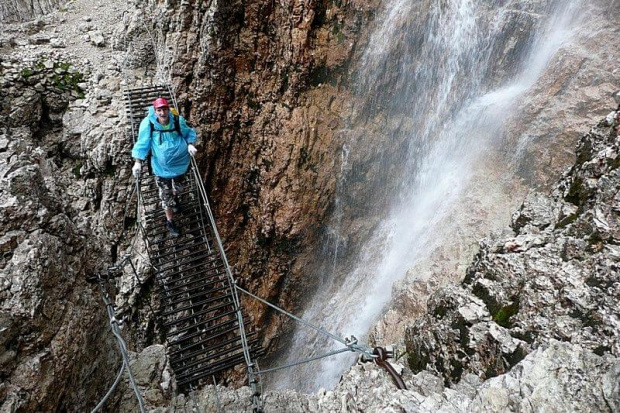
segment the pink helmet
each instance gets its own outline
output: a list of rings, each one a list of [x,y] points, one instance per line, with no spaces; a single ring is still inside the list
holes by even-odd
[[[163,107],[169,107],[169,103],[165,98],[161,97],[159,97],[153,102],[153,106],[155,109]]]

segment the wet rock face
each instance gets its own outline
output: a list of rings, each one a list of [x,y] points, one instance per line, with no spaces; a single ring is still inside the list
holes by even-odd
[[[23,22],[46,14],[58,8],[63,2],[63,0],[12,0],[10,1],[3,1],[0,5],[0,22]]]
[[[620,253],[618,246],[620,231],[619,207],[620,187],[619,159],[620,139],[615,130],[614,112],[581,139],[577,149],[577,163],[562,178],[555,190],[548,196],[532,192],[512,218],[513,237],[483,241],[479,254],[468,270],[464,285],[447,288],[432,296],[428,303],[429,313],[406,330],[406,341],[413,371],[429,368],[442,374],[448,383],[458,382],[468,371],[486,379],[504,373],[534,349],[553,340],[569,342],[598,355],[620,356],[617,304],[620,299]]]

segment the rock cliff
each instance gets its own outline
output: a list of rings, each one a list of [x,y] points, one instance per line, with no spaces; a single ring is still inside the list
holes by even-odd
[[[289,2],[206,2],[200,7],[177,7],[171,3],[160,3],[156,13],[148,18],[158,42],[172,51],[162,58],[163,62],[174,62],[173,66],[160,65],[161,69],[174,80],[182,110],[198,128],[202,143],[201,165],[206,172],[207,185],[215,201],[215,214],[229,250],[229,258],[246,287],[263,297],[286,308],[299,308],[301,299],[318,281],[310,276],[320,253],[315,247],[319,243],[332,206],[342,144],[341,132],[353,97],[346,85],[349,79],[348,67],[352,57],[367,34],[361,26],[372,18],[372,2],[320,2],[297,0]],[[266,345],[276,338],[284,320],[275,317],[263,306],[249,301],[257,324],[265,326],[264,335]],[[144,41],[146,34],[141,14],[128,27],[129,48]]]
[[[61,2],[12,2],[0,6],[0,21],[40,18],[23,24],[6,23],[0,37],[0,113],[5,121],[0,128],[1,185],[0,350],[0,411],[82,411],[93,407],[109,388],[120,362],[98,289],[85,281],[122,261],[134,231],[129,148],[120,89],[162,80],[172,82],[183,111],[200,133],[200,161],[231,262],[244,287],[287,308],[298,309],[319,279],[308,277],[317,263],[334,200],[348,122],[361,99],[354,93],[351,77],[380,6],[379,1],[151,1],[115,2],[68,2],[62,9],[44,16]],[[514,219],[511,238],[484,242],[464,284],[443,290],[425,303],[424,298],[445,281],[426,284],[420,296],[401,290],[395,300],[401,316],[384,325],[399,340],[403,333],[392,326],[407,324],[408,366],[402,366],[410,390],[396,392],[383,371],[371,365],[354,365],[336,389],[311,395],[267,392],[267,411],[353,411],[358,410],[457,411],[548,406],[557,399],[595,410],[618,410],[617,286],[617,145],[607,120],[581,142],[577,165],[550,196],[532,193]],[[178,411],[198,405],[208,410],[248,411],[248,388],[238,390],[209,386],[190,396],[176,395],[151,307],[157,300],[146,261],[138,256],[140,284],[128,268],[111,287],[133,356],[132,366],[149,407],[157,411]],[[566,77],[545,80],[526,104],[531,129],[521,133],[540,136],[539,148],[544,148],[553,113],[578,114],[567,128],[565,144],[604,106],[602,102],[616,78],[614,53],[585,58],[586,46],[571,53],[571,61],[582,61],[577,70],[560,56]],[[248,302],[266,345],[276,347],[287,322]],[[381,127],[392,123],[379,117],[366,124],[372,132],[352,168],[361,169],[380,158]],[[108,404],[110,410],[136,411],[135,400],[126,383]],[[359,215],[348,222],[351,240],[373,223]],[[571,97],[551,112],[536,112],[559,92]],[[607,22],[590,39],[590,46],[611,36]],[[554,157],[553,170],[560,170],[572,155],[568,149],[561,162]],[[532,162],[533,182],[547,162]],[[588,383],[577,400],[576,385]],[[572,94],[588,83],[588,93]],[[581,81],[571,86],[570,75]]]
[[[16,0],[14,1],[7,1],[0,4],[0,22],[24,22],[47,14],[57,9],[63,2],[62,0],[36,0],[32,1]]]
[[[532,192],[513,216],[510,236],[483,242],[462,286],[444,289],[433,295],[428,304],[429,314],[419,320],[406,331],[407,348],[412,369],[429,367],[445,375],[448,382],[458,382],[463,374],[472,373],[484,378],[496,376],[510,369],[528,353],[551,340],[570,342],[587,351],[601,355],[619,356],[617,303],[620,296],[620,276],[618,260],[620,180],[618,154],[620,141],[614,128],[614,112],[580,140],[577,150],[577,163],[562,179],[550,196]]]
[[[613,112],[579,141],[576,164],[566,172],[550,195],[533,191],[513,216],[510,234],[484,241],[462,284],[446,286],[430,296],[426,313],[406,329],[406,354],[393,365],[402,371],[408,390],[396,390],[387,373],[372,364],[357,364],[345,373],[335,389],[308,395],[289,391],[264,393],[265,410],[272,412],[394,411],[421,412],[587,411],[614,412],[620,408],[620,358],[618,354],[618,302],[620,295],[618,240],[620,219],[620,137],[616,131],[618,112]],[[196,404],[215,411],[251,411],[248,387],[233,392],[220,387],[208,386],[188,398],[176,397],[169,401],[160,395],[153,403],[177,411]],[[149,375],[157,377],[166,369],[161,363],[158,373]]]

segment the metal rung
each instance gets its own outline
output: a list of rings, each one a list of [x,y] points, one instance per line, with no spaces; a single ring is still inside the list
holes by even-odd
[[[162,313],[162,316],[165,317],[181,312],[191,310],[203,305],[217,302],[227,300],[232,300],[232,296],[231,291],[227,293],[219,296],[213,297],[182,307],[166,311]],[[219,290],[221,291],[230,288],[227,286]]]
[[[150,243],[152,247],[161,245],[167,241],[169,241],[174,238],[164,238],[164,239],[157,241],[153,241]],[[178,244],[173,245],[176,247],[183,245],[187,243],[187,241],[192,241],[197,238],[199,238],[196,236],[192,236],[191,238],[183,237],[182,240],[186,242],[176,245]],[[185,232],[184,232],[185,234],[187,233]]]
[[[200,204],[193,199],[189,200],[181,201],[180,205],[184,212],[180,214],[174,214],[179,215],[184,218],[186,217],[198,215],[201,213],[204,214],[200,207]],[[158,208],[148,215],[145,220],[148,223],[157,223],[162,221],[165,216],[165,212],[162,208]],[[152,202],[144,202],[143,204],[147,206],[158,203],[162,201],[158,198]],[[191,214],[187,214],[186,210],[187,211],[192,211]]]
[[[202,284],[198,287],[190,289],[183,291],[183,293],[188,295],[174,300],[170,300],[170,297],[163,297],[163,300],[169,300],[169,301],[162,306],[169,310],[167,311],[174,309],[174,306],[178,305],[185,302],[193,300],[201,300],[201,297],[211,295],[228,288],[230,288],[230,284],[224,279],[214,279],[210,282],[211,286],[209,288],[205,288]]]
[[[214,368],[202,370],[199,372],[193,372],[189,378],[182,380],[177,380],[177,386],[180,388],[185,388],[185,386],[195,383],[207,377],[210,377],[215,374],[219,372],[235,366],[243,362],[244,360],[244,354],[240,354],[230,358],[224,363],[220,363],[214,364]]]
[[[206,254],[204,258],[208,258],[212,257],[217,260],[217,255],[213,249],[201,248],[201,244],[195,245],[191,248],[184,248],[178,251],[177,250],[177,254],[186,253],[185,255],[180,255],[172,257],[165,259],[163,257],[158,259],[157,260],[160,266],[175,262],[176,261],[189,258],[192,261],[196,255],[201,254]]]
[[[199,244],[197,248],[184,248],[177,252],[179,255],[170,257],[166,259],[157,259],[158,267],[161,272],[177,266],[182,262],[186,264],[186,265],[198,259],[203,259],[209,261],[217,261],[218,257],[214,250],[202,249]],[[180,254],[186,253],[183,255]]]
[[[150,86],[145,86],[137,88],[127,89],[123,90],[123,94],[125,95],[129,95],[133,93],[138,93],[142,91],[149,90],[154,90],[152,91],[158,90],[162,90],[168,92],[168,88],[166,86],[160,85],[154,85]]]
[[[202,278],[196,278],[195,275],[201,275],[200,273],[194,274],[191,279],[185,278],[190,281],[182,284],[171,286],[167,283],[163,283],[166,292],[170,293],[184,287],[186,288],[193,285],[195,286],[189,289],[194,290],[198,288],[203,288],[210,283],[219,281],[224,282],[228,281],[226,277],[224,272],[214,272],[216,273],[209,274]],[[205,282],[204,285],[200,283]]]
[[[220,288],[221,285],[230,287],[230,281],[222,274],[216,274],[209,277],[199,278],[192,279],[185,284],[169,287],[167,284],[162,286],[168,294],[162,298],[165,300],[169,300],[169,304],[166,304],[166,306],[170,305],[174,302],[178,302],[183,294],[194,295],[207,294],[212,290],[216,288]],[[186,297],[181,298],[185,299]]]
[[[221,264],[216,267],[207,268],[203,268],[199,266],[192,268],[193,272],[189,270],[182,271],[172,274],[156,276],[160,283],[163,284],[168,292],[174,291],[180,287],[191,285],[203,281],[209,281],[217,277],[220,277],[226,274],[225,268],[225,264]],[[175,280],[170,279],[185,272],[187,274]]]
[[[195,241],[198,237],[194,237],[188,241],[185,239],[186,242],[177,244],[169,248],[174,248],[173,251],[164,252],[160,254],[156,255],[151,255],[151,259],[158,262],[171,255],[187,250],[190,246],[186,244],[192,243],[192,247],[195,248],[200,245],[204,244],[204,241],[200,241],[200,243],[196,244]],[[159,252],[159,248],[158,250],[157,252]]]
[[[228,279],[225,277],[218,278],[212,277],[214,278],[204,284],[200,284],[192,288],[191,288],[171,294],[165,296],[164,299],[172,299],[176,297],[180,296],[184,294],[190,294],[195,292],[199,290],[204,291],[202,289],[210,285],[213,285],[219,283],[228,283]],[[193,282],[186,285],[197,284],[197,282]],[[176,290],[181,287],[175,287]],[[164,291],[167,292],[169,291]]]
[[[203,295],[207,295],[213,292],[214,291],[220,291],[225,288],[229,288],[229,286],[227,282],[225,285],[216,289],[210,289],[206,291],[202,288],[201,291],[197,293],[184,298],[172,301],[164,304],[164,307],[170,307],[188,300],[192,300]],[[188,294],[195,290],[191,290],[187,292]],[[168,299],[164,296],[164,300]],[[213,283],[217,285],[217,282]]]
[[[206,241],[200,237],[194,237],[186,242],[168,247],[163,247],[156,250],[158,251],[153,251],[151,255],[151,260],[159,264],[160,262],[168,263],[176,259],[181,256],[181,253],[192,250],[203,252],[211,250],[211,252],[220,253],[215,250],[213,246],[209,245],[208,240]]]
[[[189,381],[193,381],[194,379],[190,377],[196,374],[206,371],[212,371],[212,369],[225,365],[230,366],[237,364],[237,363],[230,365],[230,361],[231,361],[237,358],[243,358],[245,353],[241,352],[240,353],[234,354],[224,359],[217,361],[206,366],[201,367],[193,371],[180,374],[176,375],[177,383],[185,383]],[[228,367],[221,367],[216,371],[220,371]],[[237,351],[243,347],[239,346],[238,345]]]
[[[178,266],[179,261],[182,261],[183,265],[188,265],[195,262],[199,260],[207,260],[207,258],[214,258],[207,261],[216,261],[217,257],[212,251],[198,250],[199,251],[192,252],[186,255],[181,256],[177,258],[171,259],[162,263],[158,264],[158,272],[162,273]],[[166,267],[167,264],[171,264],[170,266]],[[202,255],[197,256],[200,252]]]
[[[224,322],[228,322],[232,319],[237,319],[237,310],[230,310],[216,316],[203,320],[199,323],[192,324],[177,328],[175,331],[166,333],[166,338],[178,336],[189,331],[194,330],[199,330],[199,327],[203,326],[206,324],[214,322],[221,319],[226,318]],[[207,327],[210,329],[214,329],[220,325],[215,324]],[[199,333],[198,331],[190,333],[193,334]]]
[[[145,109],[148,110],[152,103],[153,99],[162,95],[161,93],[154,92],[156,93],[147,94],[140,96],[134,96],[129,103],[129,101],[125,101],[125,109],[126,113],[137,114],[135,113],[139,110],[143,112]]]
[[[206,353],[211,353],[218,349],[237,342],[241,340],[241,336],[234,336],[236,337],[219,342],[215,345],[190,352],[179,357],[175,358],[170,355],[170,361],[171,365],[177,365],[204,353],[206,357],[200,360],[206,361],[210,358],[214,358],[216,357],[211,357]],[[187,346],[184,350],[204,345],[206,343],[226,334],[220,334],[205,339]],[[228,334],[235,332],[239,328],[236,327],[226,332]],[[222,356],[222,351],[221,353],[214,356]],[[253,332],[251,334],[253,336],[257,333]]]
[[[233,324],[235,326],[226,328],[224,331],[228,332],[238,329],[237,322],[238,324],[238,317],[233,317],[228,320],[218,324],[188,335],[185,335],[173,341],[168,341],[168,348],[170,349],[175,346],[179,346],[187,341],[201,336],[218,329]],[[170,352],[169,351],[169,356],[175,355],[184,350],[182,349]],[[247,314],[243,314],[244,326],[246,323]],[[220,333],[218,332],[212,334],[217,335]],[[234,311],[230,314],[232,315],[235,313]]]
[[[241,342],[241,338],[237,336],[235,338],[227,340],[209,348],[210,349],[202,349],[194,352],[177,361],[171,361],[172,368],[181,375],[186,371],[218,359],[243,348],[241,343],[234,346],[229,345]],[[248,342],[248,346],[257,345],[258,339],[254,339]],[[201,355],[201,351],[205,352],[203,357],[193,361],[197,356]],[[223,349],[215,354],[211,353],[219,349]],[[252,332],[252,336],[256,335]],[[180,363],[187,363],[184,365]]]
[[[213,317],[209,318],[210,319],[201,320],[201,322],[197,323],[178,329],[173,332],[166,333],[166,337],[172,337],[174,336],[198,327],[203,325],[214,321],[231,315],[236,313],[235,309],[229,311]]]
[[[190,377],[180,380],[177,379],[177,384],[179,388],[184,388],[189,384],[198,382],[206,377],[209,377],[219,372],[235,366],[236,365],[244,362],[245,358],[243,353],[239,353],[219,363],[213,363],[213,367],[209,369],[202,369],[192,372]],[[254,358],[264,355],[264,350],[259,346],[250,349],[250,355]],[[190,376],[190,373],[185,375]]]
[[[173,251],[163,252],[157,255],[151,257],[155,260],[159,260],[172,254],[178,253],[190,247],[195,247],[201,244],[205,244],[205,240],[201,240],[202,236],[191,236],[191,238],[185,237],[179,237],[182,239],[173,244],[166,247],[163,242],[159,242],[156,244],[150,243],[151,247],[157,246],[157,250],[154,252],[159,252],[165,250],[169,248],[173,248]],[[174,241],[174,238],[166,238],[162,241]]]
[[[202,360],[187,364],[186,366],[182,366],[175,368],[175,373],[177,380],[182,380],[192,374],[199,372],[203,369],[211,366],[220,362],[224,363],[227,358],[220,358],[219,360],[215,358],[208,359],[203,362]],[[234,358],[234,352],[237,352],[244,347],[240,344],[232,347],[230,351],[224,352],[216,356],[224,357],[225,356],[232,355]],[[212,360],[216,361],[213,363],[207,363]],[[180,372],[176,375],[176,371]],[[241,355],[244,353],[240,353]]]
[[[198,210],[193,212],[177,215],[173,218],[178,225],[191,231],[199,230],[202,232],[206,232],[202,225],[195,226],[198,224],[207,221],[207,218],[201,210]],[[154,238],[163,233],[162,229],[166,229],[166,221],[167,219],[163,210],[157,217],[152,220],[146,220],[147,226],[150,231],[146,231],[148,236]],[[200,217],[202,217],[202,222],[201,222]]]
[[[175,280],[171,280],[166,282],[166,286],[173,288],[172,283],[177,283],[201,274],[204,270],[205,274],[213,272],[218,273],[220,272],[218,271],[226,267],[223,263],[215,267],[205,268],[205,265],[210,263],[200,263],[191,267],[182,269],[168,274],[162,275],[157,275],[157,279],[163,280],[167,278],[174,278],[175,276],[182,275],[185,273],[193,273],[184,276]]]
[[[177,295],[176,291],[180,289],[185,288],[184,292],[201,290],[204,291],[209,285],[220,282],[225,282],[229,284],[229,281],[224,272],[218,272],[207,274],[200,272],[199,272],[183,278],[184,283],[180,284],[176,283],[174,285],[170,282],[160,281],[160,283],[167,293],[175,292],[173,296],[169,294],[167,297],[171,297]]]
[[[218,288],[217,285],[224,285],[229,286],[229,283],[226,277],[212,277],[207,279],[188,282],[187,285],[178,286],[167,290],[165,285],[164,288],[168,294],[163,297],[164,300],[171,300],[170,302],[174,301],[185,294],[191,295],[201,293],[206,293],[213,288]],[[172,294],[173,290],[175,294]]]
[[[162,212],[160,217],[150,222],[147,219],[147,227],[153,230],[158,230],[156,231],[148,231],[147,229],[147,234],[150,238],[154,238],[167,232],[166,225],[165,214]],[[190,218],[195,217],[201,215],[200,211],[190,214],[175,220],[180,227],[188,227],[188,224],[180,224],[181,222],[186,221]],[[197,229],[204,230],[201,226],[196,228],[192,228],[188,231],[193,231]],[[194,221],[189,224],[191,224],[198,221]],[[188,232],[187,230],[184,232]]]
[[[155,199],[155,197],[161,202],[159,198],[159,188],[156,186],[154,178],[153,181],[154,188],[146,190],[147,191],[141,190],[141,193],[143,197],[147,197]],[[185,186],[187,187],[176,196],[184,197],[195,192],[195,187],[192,185],[187,185]],[[146,202],[145,205],[147,205]]]
[[[174,320],[163,324],[164,327],[168,327],[178,323],[182,323],[183,322],[188,321],[198,316],[210,313],[227,307],[234,306],[234,302],[228,302],[230,303],[225,303],[214,307],[199,311],[191,315]]]

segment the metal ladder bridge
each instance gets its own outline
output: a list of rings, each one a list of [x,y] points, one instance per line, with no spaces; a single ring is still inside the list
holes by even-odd
[[[242,310],[234,286],[234,281],[213,218],[198,168],[193,158],[186,176],[183,192],[179,196],[183,213],[175,215],[175,221],[182,234],[174,239],[168,235],[165,215],[160,203],[154,178],[143,164],[139,195],[144,219],[143,234],[151,263],[155,269],[158,288],[161,295],[161,306],[160,321],[165,330],[168,355],[179,389],[184,391],[204,384],[209,376],[249,361],[247,356],[253,359],[264,354],[256,333],[248,328],[248,317]],[[133,139],[137,139],[139,126],[153,100],[160,96],[174,102],[170,88],[165,85],[124,90],[123,95],[126,108],[126,115],[130,122]]]

